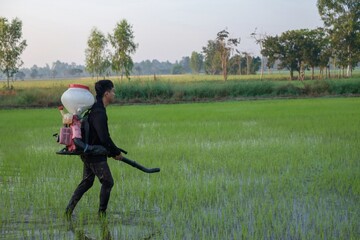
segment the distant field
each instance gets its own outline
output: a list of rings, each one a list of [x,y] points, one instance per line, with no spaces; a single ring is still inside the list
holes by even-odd
[[[144,82],[157,80],[159,81],[184,82],[212,81],[223,81],[223,76],[221,75],[190,74],[176,75],[158,75],[154,74],[156,75],[131,76],[131,81],[140,81]],[[50,79],[26,80],[24,81],[18,80],[10,83],[16,88],[29,88],[42,86],[46,87],[61,86],[80,81],[86,84],[91,84],[97,80],[97,78],[77,78],[73,79]],[[289,71],[283,70],[273,70],[270,72],[266,70],[264,72],[262,80],[272,80],[276,81],[283,80],[289,80]],[[262,79],[259,71],[256,75],[229,75],[228,78],[229,81],[236,80],[258,80]],[[122,81],[120,81],[120,77],[116,77],[112,76],[107,78],[117,82],[128,82],[128,80],[124,77]],[[332,79],[337,79],[341,71],[339,70],[331,70]],[[353,77],[358,78],[360,77],[360,68],[355,68],[353,71]],[[305,76],[309,79],[311,75],[311,71],[307,70]],[[315,79],[320,75],[319,70],[315,70]],[[0,82],[6,83],[6,79],[2,79]]]
[[[54,153],[61,148],[51,136],[61,127],[61,118],[56,108],[17,110],[0,110],[0,237],[6,239],[96,239],[101,239],[106,234],[115,239],[360,239],[360,117],[360,98],[323,98],[321,99],[268,100],[190,104],[112,106],[108,108],[109,124],[114,141],[129,152],[128,156],[149,167],[161,167],[161,173],[148,175],[120,162],[109,160],[115,182],[109,205],[107,225],[97,220],[97,210],[100,185],[97,180],[93,187],[83,198],[76,209],[73,221],[69,222],[64,219],[63,211],[73,191],[81,179],[82,165],[77,157],[58,156]]]
[[[18,80],[10,83],[17,89],[36,88],[36,87],[47,88],[52,87],[67,86],[72,83],[78,83],[80,82],[84,84],[91,85],[98,80],[99,80],[104,78],[77,78],[73,79],[49,79],[27,80],[22,81]],[[138,82],[150,82],[154,81],[171,82],[190,82],[213,81],[223,81],[223,77],[220,75],[194,75],[190,74],[188,75],[157,75],[135,76],[131,76],[130,81]],[[231,75],[228,79],[229,81],[236,80],[259,80],[261,76],[257,75],[241,76],[235,75]],[[287,75],[283,74],[273,74],[267,79],[279,80],[286,79]],[[107,77],[107,79],[111,79],[116,83],[125,83],[129,82],[129,80],[124,77],[121,81],[121,77]],[[5,84],[5,80],[1,81]]]
[[[228,82],[223,81],[222,76],[198,75],[172,75],[150,76],[133,76],[130,81],[125,78],[121,80],[118,76],[109,78],[115,83],[116,91],[116,102],[119,104],[129,104],[148,103],[152,104],[165,103],[194,102],[223,101],[245,99],[272,98],[288,98],[311,97],[336,96],[360,96],[360,74],[358,77],[354,72],[354,77],[346,79],[314,80],[297,81],[297,80],[289,81],[287,74],[281,73],[265,74],[262,81],[259,75],[247,76],[229,76]],[[61,105],[60,99],[63,92],[68,88],[69,84],[74,83],[88,85],[94,95],[94,83],[99,79],[83,78],[76,78],[78,79],[36,80],[16,81],[11,83],[13,88],[8,91],[5,87],[0,90],[0,108],[25,107],[52,107]]]

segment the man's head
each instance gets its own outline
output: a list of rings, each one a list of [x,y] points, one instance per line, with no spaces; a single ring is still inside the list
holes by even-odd
[[[99,100],[102,100],[105,106],[114,101],[115,97],[115,94],[113,82],[110,80],[101,80],[95,83],[96,98]]]

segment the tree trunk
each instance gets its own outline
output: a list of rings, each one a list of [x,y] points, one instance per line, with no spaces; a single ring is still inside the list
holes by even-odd
[[[348,64],[347,68],[347,72],[346,76],[348,77],[352,77],[352,68],[351,64],[352,63]]]
[[[314,68],[316,67],[312,66],[312,71],[311,80],[314,80]]]
[[[349,77],[351,77],[352,63],[351,65],[352,57],[350,45],[348,45],[348,51],[349,55],[348,59],[347,72],[346,76]]]
[[[223,66],[223,73],[224,81],[228,80],[227,79],[227,63],[225,59]]]
[[[10,79],[8,75],[7,77],[7,88],[9,91],[10,87],[10,83],[9,85]]]
[[[263,56],[261,56],[261,73],[260,80],[262,81],[264,70],[263,72],[263,67],[264,63]]]
[[[320,67],[319,79],[323,79],[324,72],[324,68],[322,67]]]
[[[242,72],[241,65],[241,58],[239,54],[239,75],[242,75],[241,70]]]
[[[293,80],[293,70],[291,68],[290,73],[290,80]]]
[[[251,65],[250,67],[251,63],[251,58],[248,54],[247,59],[247,75],[250,75],[250,69]]]
[[[300,65],[300,67],[298,79],[301,81],[303,81],[305,77],[304,66],[303,62],[301,62]]]

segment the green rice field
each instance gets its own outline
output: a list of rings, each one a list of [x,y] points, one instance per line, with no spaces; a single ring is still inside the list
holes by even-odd
[[[61,116],[57,108],[0,110],[0,239],[262,239],[360,239],[360,98],[319,98],[311,99],[240,101],[208,103],[157,105],[108,106],[109,127],[113,141],[130,153],[126,156],[148,167],[161,167],[161,173],[147,174],[113,159],[108,160],[115,183],[111,194],[106,221],[98,219],[97,213],[99,201],[100,183],[96,180],[93,186],[80,201],[71,220],[64,218],[65,207],[82,176],[82,162],[77,156],[61,156],[54,153],[62,148],[52,135],[58,132],[61,126]]]

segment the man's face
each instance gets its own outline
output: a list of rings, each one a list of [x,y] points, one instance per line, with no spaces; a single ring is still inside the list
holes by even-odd
[[[110,103],[114,102],[115,98],[115,89],[113,88],[110,90],[105,92],[105,95],[104,95],[109,103]]]

